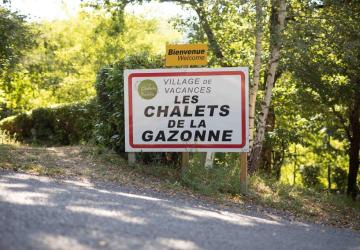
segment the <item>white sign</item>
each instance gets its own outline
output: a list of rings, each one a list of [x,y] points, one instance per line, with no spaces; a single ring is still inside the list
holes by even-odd
[[[248,152],[248,72],[247,68],[234,67],[230,68],[208,69],[204,68],[129,70],[124,71],[125,124],[125,144],[126,152],[138,152],[142,151],[155,152]]]

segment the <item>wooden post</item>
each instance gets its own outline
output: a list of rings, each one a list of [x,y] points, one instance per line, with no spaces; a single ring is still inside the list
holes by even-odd
[[[247,171],[248,167],[247,160],[247,153],[240,153],[240,193],[243,194],[247,194],[248,190],[248,176]]]
[[[206,162],[206,158],[207,154],[208,153],[203,152],[199,153],[200,155],[200,164],[201,166],[205,166]]]
[[[189,152],[182,152],[181,155],[181,168],[183,169],[189,167]]]
[[[136,163],[136,153],[134,152],[129,152],[128,155],[128,165],[130,166],[134,166]]]

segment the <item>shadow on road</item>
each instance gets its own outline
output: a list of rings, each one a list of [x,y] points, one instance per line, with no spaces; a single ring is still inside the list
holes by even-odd
[[[167,197],[150,191],[143,193],[132,188],[72,181],[58,181],[43,177],[5,172],[0,172],[0,249],[103,249],[359,249],[360,241],[360,235],[355,232],[304,224],[294,224],[284,221],[277,221],[219,210],[211,207],[207,208],[191,200]]]

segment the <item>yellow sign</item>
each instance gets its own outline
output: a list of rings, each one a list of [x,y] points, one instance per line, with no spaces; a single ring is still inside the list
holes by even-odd
[[[166,66],[179,66],[202,65],[207,65],[207,56],[208,46],[205,44],[177,44],[171,45],[166,45]]]

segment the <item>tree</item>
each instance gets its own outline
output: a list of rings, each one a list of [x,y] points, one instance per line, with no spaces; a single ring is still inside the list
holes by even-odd
[[[255,0],[256,16],[256,20],[255,43],[255,53],[253,67],[253,79],[251,85],[250,91],[249,106],[249,132],[250,150],[253,146],[254,135],[255,129],[255,121],[256,101],[258,90],[260,80],[261,62],[262,49],[263,21],[262,23],[263,15],[263,8],[261,0]]]
[[[16,12],[12,12],[0,6],[0,77],[4,77],[4,74],[8,71],[14,68],[15,66],[23,56],[25,51],[29,49],[35,45],[35,35],[29,24],[25,21],[25,16],[17,14]]]
[[[37,32],[36,42],[37,46],[22,52],[22,56],[9,74],[7,78],[0,78],[0,97],[3,104],[10,112],[2,115],[7,116],[15,113],[49,105],[86,100],[95,96],[95,90],[93,86],[96,77],[96,73],[100,68],[122,59],[128,54],[133,54],[139,51],[146,52],[151,55],[158,54],[163,51],[163,47],[166,43],[180,38],[180,34],[166,23],[156,19],[148,20],[130,15],[124,15],[123,25],[127,28],[122,27],[120,33],[115,31],[115,27],[119,27],[118,21],[114,19],[102,10],[82,11],[76,16],[68,20],[58,20],[49,22],[31,23],[31,29]],[[158,33],[160,28],[165,34]]]
[[[163,0],[160,2],[174,2],[190,8],[197,14],[197,20],[200,28],[205,33],[212,52],[219,65],[226,66],[238,65],[234,58],[241,53],[244,47],[234,49],[234,42],[244,40],[245,47],[251,45],[254,56],[253,65],[254,74],[250,92],[250,130],[251,128],[250,139],[252,143],[253,136],[255,115],[255,104],[260,78],[262,43],[263,8],[261,0],[255,0],[256,18],[256,27],[255,32],[250,33],[255,41],[255,45],[250,44],[254,41],[249,42],[248,33],[239,33],[236,29],[243,23],[248,21],[247,18],[252,15],[245,15],[251,13],[252,2],[248,2],[224,0],[217,1],[189,0]],[[250,169],[254,172],[259,166],[259,161],[265,137],[265,130],[272,94],[277,68],[280,58],[280,51],[282,44],[282,33],[285,25],[286,7],[286,0],[271,0],[271,7],[270,30],[270,56],[265,78],[266,78],[266,88],[261,111],[257,128],[255,143],[251,150],[250,161]],[[109,6],[115,3],[124,3],[124,1],[96,1],[99,6],[99,2]],[[143,1],[132,0],[125,3],[135,2],[142,3]],[[250,58],[248,57],[243,61],[244,62]],[[231,54],[226,52],[231,50]],[[249,62],[244,65],[250,65]]]
[[[259,168],[259,161],[265,137],[265,131],[272,95],[272,90],[274,86],[276,72],[280,59],[280,52],[282,45],[283,36],[282,32],[283,32],[285,26],[286,8],[286,0],[272,0],[271,10],[270,29],[270,50],[271,52],[268,64],[266,79],[265,91],[262,103],[261,104],[262,106],[256,133],[256,137],[250,155],[250,163],[249,168],[252,173]]]
[[[289,29],[295,31],[287,34],[287,56],[286,64],[288,69],[299,81],[298,87],[307,91],[312,99],[319,107],[314,112],[320,108],[324,116],[331,117],[337,124],[337,130],[342,132],[343,138],[348,140],[349,168],[347,194],[355,198],[357,193],[357,181],[359,166],[360,134],[360,78],[358,72],[360,72],[360,4],[356,1],[334,1],[318,2],[315,6],[309,2],[303,6],[298,15],[294,16]]]
[[[26,51],[35,46],[35,39],[37,35],[29,24],[26,22],[25,17],[0,6],[0,119],[4,116],[11,114],[12,110],[6,105],[8,98],[7,93],[17,90],[19,86],[15,86],[11,84],[14,74],[16,74],[16,68]],[[17,96],[18,101],[23,101]],[[27,89],[28,90],[29,85],[25,84]]]

